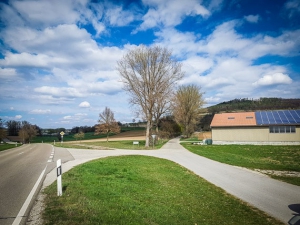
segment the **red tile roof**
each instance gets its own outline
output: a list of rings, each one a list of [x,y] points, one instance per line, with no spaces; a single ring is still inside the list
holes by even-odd
[[[256,126],[256,122],[255,113],[253,112],[242,112],[238,113],[229,113],[215,114],[213,119],[211,123],[211,127],[219,127],[238,126]]]

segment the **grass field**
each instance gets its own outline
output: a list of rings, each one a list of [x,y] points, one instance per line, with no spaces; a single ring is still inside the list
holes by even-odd
[[[57,197],[56,182],[43,190],[46,195],[45,202],[46,207],[43,214],[44,224],[70,224],[74,225],[82,224],[179,224],[256,224],[281,224],[280,222],[258,210],[251,207],[182,167],[170,161],[146,156],[121,156],[96,160],[76,167],[63,175],[63,187],[64,191],[62,197]]]
[[[31,143],[42,143],[40,142],[49,143],[53,143],[55,139],[55,142],[59,142],[58,137],[56,136],[38,136],[32,139]],[[86,140],[102,138],[106,137],[106,135],[94,135],[94,132],[87,132],[89,133],[85,133],[85,137],[81,140]],[[63,141],[65,142],[70,141],[76,141],[73,134],[71,135],[66,135],[63,137]]]
[[[13,144],[0,144],[0,151],[2,151],[13,148],[17,147]]]
[[[300,172],[300,146],[291,146],[293,145],[285,146],[270,146],[262,145],[264,146],[252,145],[194,145],[191,143],[184,143],[183,141],[182,145],[193,153],[209,158],[213,160],[232,165],[249,168],[250,169],[270,170],[281,171],[295,171]],[[300,186],[300,177],[296,177],[278,176],[274,175],[271,177],[281,180]]]
[[[169,140],[161,140],[153,146],[148,147],[150,148],[145,148],[145,141],[138,140],[139,144],[140,145],[133,145],[133,140],[125,140],[123,141],[108,141],[110,142],[102,141],[89,142],[75,143],[70,143],[66,142],[62,144],[58,143],[56,146],[60,147],[71,148],[91,149],[101,149],[105,148],[112,149],[124,149],[143,150],[150,149],[148,150],[155,149],[159,149]]]
[[[118,134],[111,134],[108,136],[113,137],[125,137],[136,134],[139,135],[143,134],[145,129],[146,128],[138,127],[124,127],[123,129],[122,127],[122,132]],[[37,136],[33,138],[32,143],[43,143],[41,142],[48,143],[54,143],[54,141],[55,139],[55,142],[59,142],[58,137],[56,136],[52,136],[48,135],[50,136]],[[82,141],[86,140],[90,140],[102,138],[106,138],[106,135],[104,134],[95,135],[94,132],[87,132],[82,140]],[[78,141],[74,138],[74,134],[69,134],[71,135],[66,135],[63,137],[63,141],[65,142],[74,141]]]

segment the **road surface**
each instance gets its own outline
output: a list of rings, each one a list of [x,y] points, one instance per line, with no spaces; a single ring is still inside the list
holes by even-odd
[[[20,211],[27,198],[33,189],[39,178],[43,179],[42,171],[48,172],[54,168],[54,162],[48,162],[50,156],[53,148],[51,145],[43,144],[28,144],[12,149],[0,152],[0,224],[3,225],[19,224],[20,220],[25,221],[28,212],[27,207],[24,206],[20,215]]]

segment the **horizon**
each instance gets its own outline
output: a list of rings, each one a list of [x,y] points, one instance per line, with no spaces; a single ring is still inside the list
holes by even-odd
[[[245,98],[256,99],[263,97],[286,98],[300,98],[300,22],[300,2],[296,0],[282,0],[278,1],[266,0],[263,5],[256,1],[226,0],[189,0],[185,1],[177,0],[101,1],[77,0],[29,1],[8,0],[0,3],[0,81],[0,118],[6,120],[27,121],[42,128],[51,129],[62,127],[69,129],[76,126],[92,126],[96,124],[102,111],[108,106],[114,113],[116,121],[123,123],[142,119],[136,117],[128,102],[128,94],[124,92],[115,63],[130,50],[140,45],[152,46],[158,45],[172,50],[172,57],[181,63],[185,76],[177,85],[195,84],[202,87],[206,107],[235,99]]]

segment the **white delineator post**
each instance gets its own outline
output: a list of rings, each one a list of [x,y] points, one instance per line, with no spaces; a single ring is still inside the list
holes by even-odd
[[[62,172],[61,163],[61,159],[58,159],[57,162],[57,194],[58,196],[62,196],[62,176],[61,178]]]

